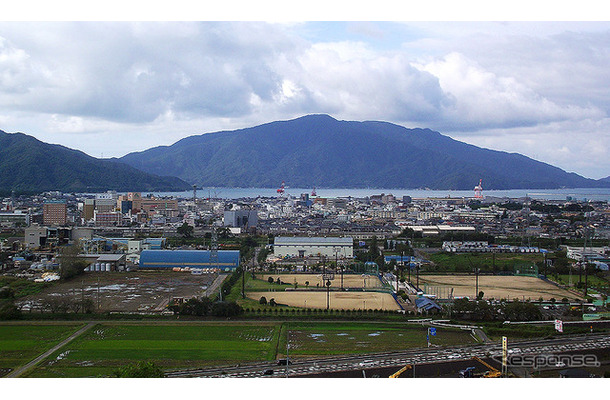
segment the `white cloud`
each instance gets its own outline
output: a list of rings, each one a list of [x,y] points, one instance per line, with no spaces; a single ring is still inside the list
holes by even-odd
[[[500,76],[483,68],[475,62],[456,52],[425,64],[416,64],[421,70],[429,72],[438,78],[441,87],[445,93],[456,100],[448,107],[444,107],[444,128],[452,126],[454,130],[479,130],[483,128],[498,127],[532,126],[554,121],[603,117],[606,113],[594,107],[581,107],[574,105],[560,106],[540,95],[513,76]]]
[[[607,115],[610,108],[610,23],[390,23],[311,24],[222,23],[74,23],[0,23],[0,129],[31,133],[43,140],[81,149],[93,155],[120,155],[162,144],[170,144],[186,136],[218,130],[234,129],[310,113],[327,113],[341,119],[384,120],[408,126],[429,127],[474,144],[539,156],[564,168],[593,176],[607,175],[609,145]]]

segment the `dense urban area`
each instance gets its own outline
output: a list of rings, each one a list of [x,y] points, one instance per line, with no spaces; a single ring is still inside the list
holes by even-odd
[[[562,200],[486,197],[479,186],[471,197],[414,198],[383,193],[366,197],[322,198],[314,192],[289,195],[282,186],[275,197],[224,199],[217,195],[202,198],[201,191],[179,197],[164,197],[134,192],[86,194],[48,192],[32,196],[14,195],[2,199],[0,215],[0,314],[3,348],[10,348],[11,340],[28,338],[0,356],[0,376],[56,377],[95,376],[184,376],[483,377],[536,377],[609,376],[609,320],[610,209],[607,202],[568,197]],[[148,347],[145,342],[154,336],[159,342]],[[134,347],[121,347],[126,336]],[[184,339],[181,349],[171,343]]]

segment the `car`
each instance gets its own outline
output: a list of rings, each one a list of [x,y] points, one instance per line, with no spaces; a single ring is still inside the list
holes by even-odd
[[[277,361],[277,365],[290,365],[293,363],[290,360],[286,359],[280,359]]]
[[[274,370],[272,369],[268,369],[264,371],[263,375],[272,375],[274,374]]]
[[[560,361],[556,363],[555,366],[558,367],[564,367],[567,365],[564,362]]]

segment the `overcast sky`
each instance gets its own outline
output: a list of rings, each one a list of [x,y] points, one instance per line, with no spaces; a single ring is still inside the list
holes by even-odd
[[[461,141],[488,148],[519,153],[595,179],[610,175],[610,23],[604,22],[271,22],[7,22],[0,22],[0,129],[9,132],[24,132],[44,141],[78,149],[96,157],[117,157],[159,145],[169,145],[186,136],[221,130],[229,130],[316,113],[325,113],[342,120],[385,120],[408,127],[428,127]]]

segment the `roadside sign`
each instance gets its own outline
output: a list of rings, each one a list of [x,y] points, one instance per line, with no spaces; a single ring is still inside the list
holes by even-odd
[[[563,322],[560,320],[555,320],[555,328],[558,332],[562,333],[563,331]]]
[[[436,336],[436,328],[430,328],[430,333],[432,336]]]

